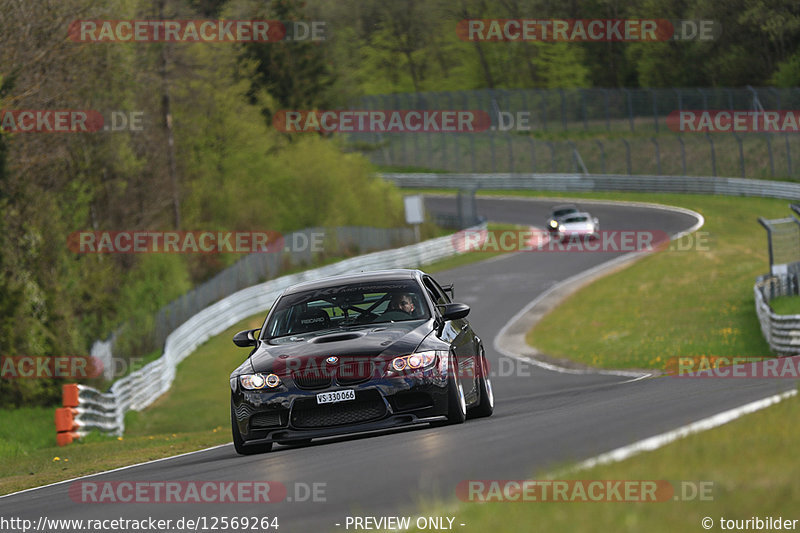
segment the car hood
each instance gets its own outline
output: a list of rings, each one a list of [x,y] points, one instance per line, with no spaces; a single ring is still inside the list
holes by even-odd
[[[385,360],[401,355],[413,353],[423,340],[433,329],[433,320],[415,320],[408,321],[369,325],[362,327],[342,329],[336,328],[294,336],[287,336],[261,342],[249,359],[253,372],[269,372],[281,375],[291,368],[296,367],[297,359],[303,359],[311,363],[321,364],[327,357],[379,359]]]
[[[594,222],[574,222],[572,223],[561,223],[561,227],[563,231],[592,231],[594,228]]]

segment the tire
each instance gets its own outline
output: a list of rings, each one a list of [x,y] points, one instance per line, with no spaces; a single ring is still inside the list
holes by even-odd
[[[235,418],[233,404],[231,401],[231,414],[232,436],[234,447],[237,453],[241,455],[251,455],[270,452],[272,448],[272,443],[246,446],[242,437]]]
[[[466,404],[462,385],[458,376],[458,365],[454,358],[452,358],[453,365],[448,380],[448,405],[447,424],[462,424],[466,419]]]
[[[494,399],[492,386],[490,377],[488,373],[488,365],[486,362],[484,353],[480,358],[480,375],[478,379],[479,399],[479,404],[471,409],[469,413],[470,418],[474,418],[487,417],[492,415],[494,407]]]

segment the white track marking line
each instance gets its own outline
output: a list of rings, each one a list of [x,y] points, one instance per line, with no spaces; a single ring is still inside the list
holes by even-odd
[[[645,451],[652,451],[673,442],[691,435],[715,428],[735,420],[743,416],[766,408],[786,399],[796,396],[798,391],[794,389],[758,400],[746,404],[717,414],[660,434],[615,449],[583,461],[564,471],[557,472],[554,475],[583,470],[597,466],[621,461]]]
[[[184,453],[177,455],[142,462],[95,473],[89,474],[36,487],[26,489],[4,495],[0,495],[0,500],[9,497],[37,490],[72,482],[93,477],[121,471],[141,466],[179,458],[212,450],[231,445],[233,443],[226,443],[199,450]]]

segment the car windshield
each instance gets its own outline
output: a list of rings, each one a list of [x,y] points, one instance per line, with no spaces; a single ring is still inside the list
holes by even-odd
[[[570,217],[564,220],[564,223],[576,223],[587,222],[588,218],[585,216],[576,216],[574,217]]]
[[[575,208],[563,208],[559,209],[553,210],[552,214],[554,218],[562,217],[571,213],[577,212]]]
[[[301,334],[343,327],[399,321],[426,319],[430,317],[430,312],[417,284],[410,280],[376,282],[331,286],[285,295],[277,302],[264,331],[265,338],[269,338]]]

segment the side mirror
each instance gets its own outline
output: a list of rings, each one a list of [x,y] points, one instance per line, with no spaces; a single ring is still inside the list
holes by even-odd
[[[461,303],[451,303],[439,306],[442,317],[445,321],[450,320],[455,320],[464,318],[470,313],[470,308],[468,305]]]
[[[258,327],[257,329],[247,330],[241,331],[235,334],[233,338],[234,344],[239,347],[244,347],[255,346],[257,342],[254,336],[254,332],[259,331]]]

